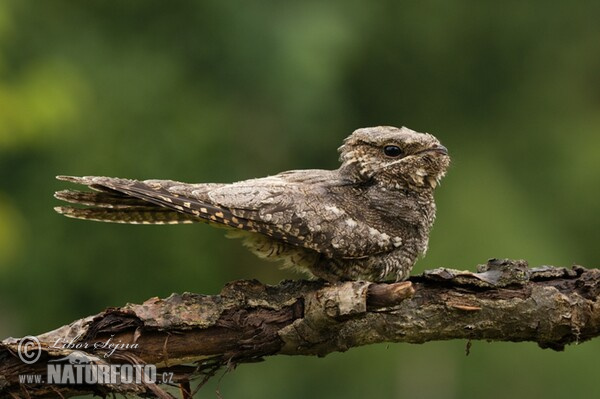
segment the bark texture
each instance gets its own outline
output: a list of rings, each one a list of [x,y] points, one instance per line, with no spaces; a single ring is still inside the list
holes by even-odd
[[[63,358],[75,352],[93,364],[152,364],[157,366],[159,378],[165,373],[174,377],[172,382],[180,386],[183,397],[190,397],[189,381],[196,378],[207,378],[220,368],[260,360],[269,355],[324,355],[358,346],[383,342],[423,343],[427,341],[457,339],[537,342],[541,347],[562,350],[566,344],[586,341],[600,334],[600,270],[574,266],[570,269],[547,266],[528,268],[526,261],[494,260],[478,267],[477,273],[442,268],[428,271],[405,282],[389,283],[349,282],[330,284],[319,281],[286,281],[276,286],[267,286],[255,281],[237,281],[226,285],[219,295],[209,296],[187,293],[162,299],[152,298],[142,304],[129,304],[119,308],[111,308],[37,337],[41,343],[39,361],[26,365],[18,356],[19,339],[9,338],[0,342],[0,397],[65,397],[83,393],[107,394],[115,392],[168,398],[172,396],[155,383],[131,384],[57,385],[20,383],[18,376],[40,374],[44,380],[48,362]],[[123,346],[113,352],[106,342]]]

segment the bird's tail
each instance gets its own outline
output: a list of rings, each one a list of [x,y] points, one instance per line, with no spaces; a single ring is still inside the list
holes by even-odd
[[[104,186],[90,184],[89,187],[95,190],[88,192],[69,190],[58,191],[53,195],[58,199],[73,204],[84,205],[88,208],[83,208],[68,206],[54,207],[57,212],[71,218],[107,222],[131,224],[175,224],[201,222],[202,220],[197,217],[170,209],[127,195]],[[57,179],[85,184],[82,178],[74,178],[58,175]]]
[[[219,184],[188,184],[167,180],[146,180],[142,181],[109,177],[93,176],[76,177],[72,176],[57,176],[57,179],[86,186],[94,190],[88,192],[67,190],[55,193],[56,198],[71,203],[88,207],[56,207],[56,211],[66,216],[74,218],[107,222],[135,224],[174,224],[198,222],[211,224],[216,227],[235,228],[257,232],[256,222],[240,216],[236,216],[228,209],[212,203],[209,197],[202,194],[207,190],[219,186]]]

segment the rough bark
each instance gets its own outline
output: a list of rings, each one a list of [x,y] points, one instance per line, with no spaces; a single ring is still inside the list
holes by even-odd
[[[392,283],[347,282],[332,284],[319,281],[286,281],[276,286],[267,286],[255,281],[239,281],[228,284],[219,295],[209,296],[186,293],[164,299],[152,298],[140,305],[134,304],[109,309],[37,337],[41,342],[41,357],[35,364],[25,364],[18,357],[18,339],[8,338],[0,343],[0,397],[36,397],[93,393],[103,395],[116,392],[149,396],[172,397],[157,384],[75,385],[19,384],[18,375],[45,374],[48,361],[62,358],[76,351],[88,356],[87,360],[97,364],[155,364],[160,375],[164,372],[173,373],[175,383],[180,384],[183,397],[190,397],[189,381],[196,378],[207,378],[220,368],[260,360],[269,355],[324,355],[371,343],[390,342],[422,343],[435,340],[463,339],[468,340],[533,341],[543,348],[562,350],[566,344],[586,341],[600,334],[600,270],[574,266],[570,269],[545,266],[529,269],[525,261],[492,260],[479,266],[477,273],[442,268],[429,271],[406,282]],[[112,352],[107,349],[93,348],[93,342],[105,343],[109,340],[114,343],[138,347]],[[64,343],[88,345],[88,348],[59,347]]]

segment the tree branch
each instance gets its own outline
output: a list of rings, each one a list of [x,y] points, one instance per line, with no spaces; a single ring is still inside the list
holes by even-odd
[[[566,344],[585,341],[600,334],[600,270],[575,266],[571,269],[544,266],[530,269],[525,261],[491,260],[475,273],[444,269],[436,269],[399,283],[346,282],[331,284],[320,281],[286,281],[276,286],[267,286],[255,281],[239,281],[228,284],[218,296],[208,296],[186,293],[164,299],[152,298],[140,305],[130,304],[120,308],[110,308],[97,315],[82,319],[37,337],[41,342],[41,358],[33,364],[25,364],[18,356],[18,339],[9,338],[0,343],[0,397],[35,397],[92,393],[103,395],[113,392],[170,397],[160,386],[153,383],[133,384],[56,385],[19,383],[19,375],[46,374],[48,362],[76,353],[94,364],[150,364],[158,366],[158,375],[173,375],[173,382],[179,384],[184,397],[190,397],[189,381],[203,376],[207,379],[219,368],[255,361],[274,354],[323,356],[329,353],[372,343],[387,342],[423,343],[427,341],[457,339],[537,342],[541,347],[562,350]],[[114,352],[109,344],[120,345]]]

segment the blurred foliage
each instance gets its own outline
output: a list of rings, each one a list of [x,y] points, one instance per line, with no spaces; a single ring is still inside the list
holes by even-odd
[[[526,258],[533,264],[597,266],[597,238],[600,227],[600,157],[595,153],[600,145],[600,2],[563,2],[380,1],[280,2],[204,1],[200,2],[124,1],[55,1],[0,0],[0,336],[20,336],[44,331],[111,306],[184,291],[215,293],[229,280],[252,277],[271,283],[298,276],[279,270],[247,253],[238,242],[224,239],[220,231],[201,226],[138,227],[74,221],[54,215],[52,192],[65,186],[53,180],[56,174],[107,175],[137,178],[168,178],[186,181],[233,181],[298,168],[335,168],[340,141],[357,127],[388,124],[434,133],[452,152],[454,166],[437,193],[439,214],[427,257],[418,263],[415,272],[438,266],[471,268],[491,257]],[[412,397],[417,398],[594,397],[600,390],[595,382],[597,341],[555,353],[538,349],[533,344],[475,343],[470,357],[464,357],[464,341],[421,345],[377,345],[319,359],[277,357],[260,364],[244,365],[207,389],[219,389],[224,397]]]

